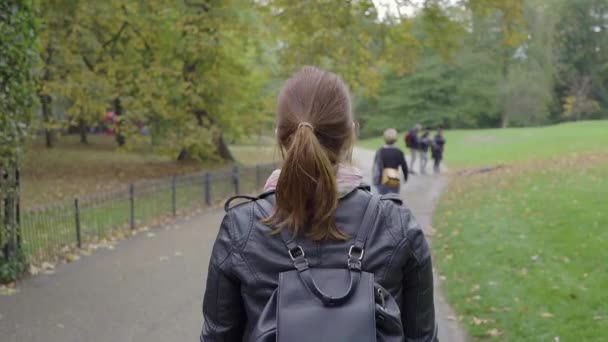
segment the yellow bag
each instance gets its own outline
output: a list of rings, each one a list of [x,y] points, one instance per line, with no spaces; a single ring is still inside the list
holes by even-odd
[[[382,179],[381,184],[389,187],[396,188],[400,186],[400,176],[399,171],[398,169],[390,168],[384,168],[382,174]]]

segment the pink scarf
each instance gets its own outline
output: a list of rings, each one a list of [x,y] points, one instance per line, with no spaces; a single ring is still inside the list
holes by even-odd
[[[344,197],[361,185],[363,178],[361,171],[357,168],[353,166],[344,164],[340,164],[337,173],[337,188],[340,198]],[[277,169],[271,174],[266,183],[264,188],[264,192],[276,190],[277,184],[280,174],[280,169]]]

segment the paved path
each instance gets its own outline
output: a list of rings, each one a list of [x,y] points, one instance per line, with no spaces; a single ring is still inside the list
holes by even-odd
[[[428,239],[430,236],[431,218],[437,200],[447,184],[447,177],[443,176],[437,176],[432,175],[410,175],[409,180],[402,188],[401,196],[405,203],[413,212],[417,220],[422,226]],[[456,316],[445,300],[438,287],[440,281],[435,274],[435,298],[436,316],[439,327],[439,340],[442,342],[463,342],[467,340],[462,330],[454,319]],[[374,152],[368,150],[356,148],[353,155],[354,163],[361,168],[368,183],[371,183],[371,171],[373,162]],[[432,163],[429,163],[428,168],[432,169]],[[418,171],[419,165],[415,164],[416,171]]]
[[[150,237],[145,233],[119,243],[114,250],[103,250],[74,263],[60,266],[53,275],[41,275],[27,279],[19,285],[20,293],[10,296],[0,296],[0,342],[27,342],[31,341],[60,342],[121,342],[140,341],[144,342],[197,341],[201,325],[201,301],[211,246],[215,238],[223,214],[222,210],[215,210],[178,225],[179,229],[168,230],[164,228],[149,231],[156,236]]]
[[[210,252],[223,212],[217,210],[206,212],[192,219],[167,228],[160,228],[119,243],[113,250],[102,250],[77,262],[59,266],[54,274],[31,277],[21,282],[17,294],[9,296],[0,296],[0,342],[27,342],[31,341],[64,342],[197,341],[201,325],[201,301]],[[422,224],[428,228],[434,202],[445,184],[444,178],[419,176],[408,183],[403,194],[406,201]],[[453,321],[445,319],[451,313],[442,299],[438,297],[437,305],[441,341],[464,341]],[[369,171],[372,153],[364,150],[356,150],[356,158],[365,171]]]

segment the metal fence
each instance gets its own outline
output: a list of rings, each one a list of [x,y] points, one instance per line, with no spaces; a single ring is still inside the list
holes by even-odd
[[[159,179],[136,182],[114,191],[94,195],[84,198],[75,198],[73,202],[59,204],[41,208],[22,210],[21,217],[20,241],[22,249],[31,261],[35,263],[55,258],[75,248],[79,248],[88,243],[93,243],[155,223],[164,218],[178,215],[183,212],[189,212],[197,208],[214,206],[232,195],[242,193],[249,193],[259,190],[263,185],[267,177],[278,165],[274,163],[249,167],[235,167],[230,170],[182,175]]]

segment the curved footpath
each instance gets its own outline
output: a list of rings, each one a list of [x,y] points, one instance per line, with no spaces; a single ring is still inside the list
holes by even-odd
[[[432,220],[432,216],[437,200],[446,186],[448,181],[447,176],[438,176],[431,174],[426,175],[410,175],[408,182],[402,188],[401,197],[404,201],[405,205],[411,209],[415,217],[422,227],[428,239],[431,240],[430,232]],[[456,316],[445,300],[439,289],[440,280],[435,272],[434,282],[435,286],[435,299],[436,317],[439,327],[439,341],[444,342],[462,342],[467,341],[466,336],[456,320]],[[365,149],[355,148],[353,155],[353,160],[356,165],[361,168],[367,182],[371,184],[371,171],[375,152]],[[429,160],[428,170],[432,169],[432,160]],[[415,172],[420,171],[418,162],[415,166]],[[408,155],[407,158],[408,165],[411,165]]]
[[[27,342],[31,341],[66,342],[197,341],[201,326],[201,303],[210,251],[223,215],[222,210],[208,210],[193,218],[168,226],[158,228],[121,242],[112,249],[103,249],[74,263],[58,266],[53,274],[43,274],[25,279],[19,285],[19,293],[7,296],[0,295],[0,342]],[[403,197],[425,229],[429,229],[432,210],[436,199],[446,183],[443,177],[419,176],[411,179],[406,186]],[[444,301],[437,295],[437,315],[440,327],[440,341],[463,341],[462,335],[455,323],[447,318],[453,316]],[[368,177],[371,169],[373,152],[357,149],[354,157]]]

